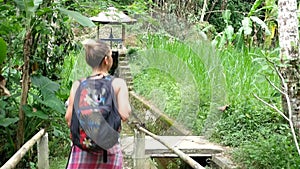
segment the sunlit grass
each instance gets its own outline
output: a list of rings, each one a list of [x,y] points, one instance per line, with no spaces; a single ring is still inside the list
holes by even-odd
[[[194,132],[201,134],[203,127],[207,129],[214,128],[217,121],[221,118],[222,114],[217,108],[226,105],[232,106],[237,105],[243,105],[246,100],[251,105],[264,107],[263,104],[254,98],[253,94],[256,94],[263,98],[269,98],[276,95],[276,91],[272,88],[265,78],[265,75],[275,83],[278,83],[278,79],[264,57],[273,57],[263,55],[261,48],[254,48],[242,50],[231,47],[221,50],[215,50],[205,42],[183,42],[171,38],[159,36],[149,36],[147,50],[142,54],[138,54],[130,59],[134,77],[134,83],[136,91],[146,96],[154,103],[160,103],[164,100],[165,105],[170,105],[162,110],[169,115],[174,115],[174,110],[178,110],[178,99],[182,102],[183,99],[192,102],[188,96],[184,97],[182,93],[191,93],[191,91],[183,91],[190,88],[179,88],[182,84],[186,85],[186,82],[180,81],[184,75],[190,76],[189,81],[195,84],[196,88],[192,92],[197,93],[198,101],[197,114],[184,116],[186,123],[192,124]],[[159,97],[152,97],[150,91],[156,92],[163,88],[166,93],[175,93],[181,90],[181,95],[170,97],[170,94],[160,94]],[[189,70],[189,74],[183,73],[178,73],[183,65],[187,66]],[[174,80],[170,86],[170,81],[165,78],[160,80],[157,76],[164,76],[167,74]],[[178,63],[164,59],[167,55],[178,58]],[[189,112],[189,109],[194,110],[195,104],[190,104],[183,111]],[[279,97],[274,97],[271,101],[279,103]],[[149,49],[155,50],[157,54],[153,57]],[[159,72],[147,71],[152,68],[163,71]],[[162,65],[167,68],[162,68],[161,62],[166,62]],[[148,61],[142,61],[140,57],[145,57],[143,59]],[[176,84],[177,88],[171,87]],[[155,83],[156,79],[160,83]],[[156,58],[151,60],[150,57]],[[176,120],[182,120],[177,118]]]
[[[135,91],[142,94],[154,103],[164,103],[163,111],[167,114],[171,116],[179,122],[184,124],[191,128],[194,128],[196,132],[201,131],[203,121],[206,117],[207,111],[202,111],[209,108],[210,105],[205,105],[210,99],[210,82],[206,76],[200,75],[206,73],[205,67],[198,55],[187,45],[175,40],[170,40],[157,36],[149,36],[149,45],[144,51],[140,51],[135,57],[131,57],[131,69],[134,76]],[[207,79],[197,80],[197,76]],[[153,95],[160,96],[158,97],[153,97]],[[158,71],[149,71],[154,69]],[[159,77],[163,77],[163,79],[159,79]]]
[[[66,168],[66,165],[68,161],[68,157],[57,157],[53,159],[50,159],[49,166],[50,164],[50,169],[62,169]]]
[[[274,93],[274,89],[270,85],[265,78],[265,75],[272,80],[275,84],[278,83],[278,79],[274,73],[271,67],[269,67],[267,61],[265,57],[271,57],[269,56],[264,56],[261,51],[263,50],[259,48],[252,48],[246,51],[236,49],[228,47],[226,50],[220,52],[220,57],[222,60],[222,64],[224,68],[224,72],[226,76],[227,88],[227,93],[231,102],[237,98],[250,99],[248,98],[254,99],[253,96],[254,93],[263,97],[267,97]]]

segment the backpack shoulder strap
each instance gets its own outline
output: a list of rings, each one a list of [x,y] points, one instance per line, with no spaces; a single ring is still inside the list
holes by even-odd
[[[110,75],[106,76],[105,77],[105,78],[109,78],[110,81],[111,91],[113,102],[114,109],[117,111],[118,114],[118,109],[116,97],[114,89],[112,83],[115,78],[114,76]]]
[[[81,81],[81,79],[79,80],[75,80],[77,81],[73,82],[73,84],[71,88],[71,91],[75,98],[76,92],[77,90],[80,85]]]

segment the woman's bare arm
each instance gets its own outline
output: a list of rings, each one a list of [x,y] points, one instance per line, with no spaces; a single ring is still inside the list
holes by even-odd
[[[74,82],[71,89],[69,98],[68,99],[68,105],[65,116],[66,121],[69,127],[70,127],[72,115],[73,107],[74,99],[76,91],[79,85],[79,82],[77,81],[75,82]]]
[[[119,114],[120,114],[122,120],[125,121],[128,119],[131,112],[131,107],[129,102],[129,98],[128,89],[126,83],[123,79],[119,78],[115,78],[112,84],[115,92],[118,105]]]

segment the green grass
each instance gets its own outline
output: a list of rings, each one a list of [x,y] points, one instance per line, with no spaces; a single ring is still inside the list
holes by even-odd
[[[279,87],[280,85],[279,80],[275,72],[266,59],[275,60],[279,56],[276,50],[269,52],[257,47],[238,49],[229,46],[225,49],[219,50],[214,50],[204,42],[184,42],[159,36],[149,36],[147,40],[148,45],[146,50],[138,51],[135,56],[131,56],[131,66],[134,77],[134,87],[136,91],[158,105],[162,104],[167,106],[160,106],[165,113],[173,117],[178,121],[182,120],[187,124],[194,126],[190,128],[197,134],[206,134],[213,141],[227,146],[236,147],[237,151],[234,154],[235,160],[245,168],[250,168],[256,164],[265,168],[283,168],[285,164],[291,168],[300,164],[299,157],[293,144],[289,129],[286,123],[279,114],[265,105],[254,97],[254,94],[275,105],[280,109],[281,107],[281,95],[267,82],[266,77]],[[217,110],[218,106],[229,105],[229,108],[223,112]],[[281,139],[281,143],[277,142],[276,138]],[[173,111],[179,111],[178,115]],[[270,159],[275,159],[269,163]]]
[[[68,161],[68,157],[57,157],[53,159],[50,159],[49,166],[50,164],[50,169],[61,169],[65,168]]]
[[[146,98],[150,100],[151,99],[156,106],[172,117],[176,117],[177,116],[179,111],[180,111],[180,97],[179,88],[175,81],[170,75],[160,71],[161,70],[155,69],[147,69],[141,74],[137,75],[135,79],[134,80],[135,84],[140,84],[134,86],[135,90],[136,93],[140,95],[146,96]],[[152,85],[150,86],[147,84],[151,83]],[[160,88],[156,87],[160,85]]]

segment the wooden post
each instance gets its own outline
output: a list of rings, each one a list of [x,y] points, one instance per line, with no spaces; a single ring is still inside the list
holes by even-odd
[[[122,48],[126,47],[125,46],[125,27],[122,23],[121,27],[122,31]]]
[[[47,133],[39,140],[38,140],[37,144],[38,160],[38,168],[40,169],[44,168],[42,169],[49,169],[49,157],[48,140],[48,133]]]
[[[136,129],[134,129],[135,133],[134,134],[134,145],[133,160],[133,168],[136,169],[140,169],[144,168],[145,164],[145,134]]]

